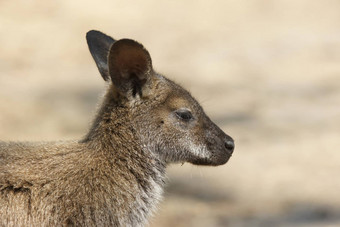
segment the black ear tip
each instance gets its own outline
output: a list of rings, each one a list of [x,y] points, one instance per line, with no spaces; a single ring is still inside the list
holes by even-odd
[[[97,33],[99,32],[95,30],[91,30],[87,32],[86,35],[86,39],[88,39],[92,37]]]
[[[86,35],[86,39],[88,43],[89,44],[92,40],[96,39],[94,38],[99,36],[97,35],[101,32],[95,30],[91,30],[87,32]]]
[[[93,30],[89,30],[86,34],[88,37],[89,34],[98,32],[100,31],[95,30],[91,29]]]
[[[108,36],[105,34],[97,30],[91,30],[86,33],[86,38],[88,42],[92,40],[109,40],[111,42],[115,42],[115,41],[112,37]]]

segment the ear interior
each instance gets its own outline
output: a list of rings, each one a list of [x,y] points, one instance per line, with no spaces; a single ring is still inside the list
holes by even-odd
[[[86,37],[89,49],[94,60],[104,80],[107,81],[109,80],[109,74],[108,63],[107,65],[109,52],[111,46],[115,41],[112,37],[108,36],[101,32],[93,30],[90,30],[86,35]]]
[[[139,43],[133,40],[129,39],[121,39],[113,44],[110,49],[108,61],[109,67],[109,73],[112,81],[115,86],[119,89],[121,93],[126,94],[131,90],[134,97],[137,93],[142,96],[142,89],[144,85],[148,80],[152,73],[152,63],[150,55],[146,49]]]

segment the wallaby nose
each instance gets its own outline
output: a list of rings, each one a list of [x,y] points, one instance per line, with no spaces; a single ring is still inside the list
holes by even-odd
[[[229,139],[225,140],[225,147],[228,151],[231,155],[232,154],[234,150],[235,146],[234,141]]]

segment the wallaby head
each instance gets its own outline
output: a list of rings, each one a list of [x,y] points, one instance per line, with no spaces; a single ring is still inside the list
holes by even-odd
[[[165,163],[180,162],[187,162],[199,165],[220,165],[226,163],[232,154],[234,149],[233,139],[225,133],[209,119],[197,101],[185,89],[154,71],[150,54],[141,44],[133,40],[127,39],[116,40],[98,31],[89,31],[87,35],[87,40],[90,51],[104,80],[109,83],[109,88],[98,116],[92,128],[84,141],[90,141],[102,137],[109,137],[106,134],[117,127],[117,119],[123,119],[124,124],[132,131],[139,142],[139,145],[151,152]]]

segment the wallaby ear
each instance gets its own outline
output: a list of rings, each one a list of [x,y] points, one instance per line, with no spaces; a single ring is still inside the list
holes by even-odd
[[[109,74],[108,63],[107,65],[109,51],[111,46],[115,41],[112,37],[106,35],[101,32],[93,30],[87,32],[86,37],[89,49],[94,60],[104,80],[107,81],[109,80]]]
[[[143,45],[133,40],[129,39],[121,39],[114,43],[111,47],[109,53],[108,61],[109,69],[109,73],[112,81],[115,87],[125,96],[131,93],[134,97],[137,93],[142,97],[142,93],[143,87],[152,75],[153,70],[152,67],[152,63],[150,55]]]

